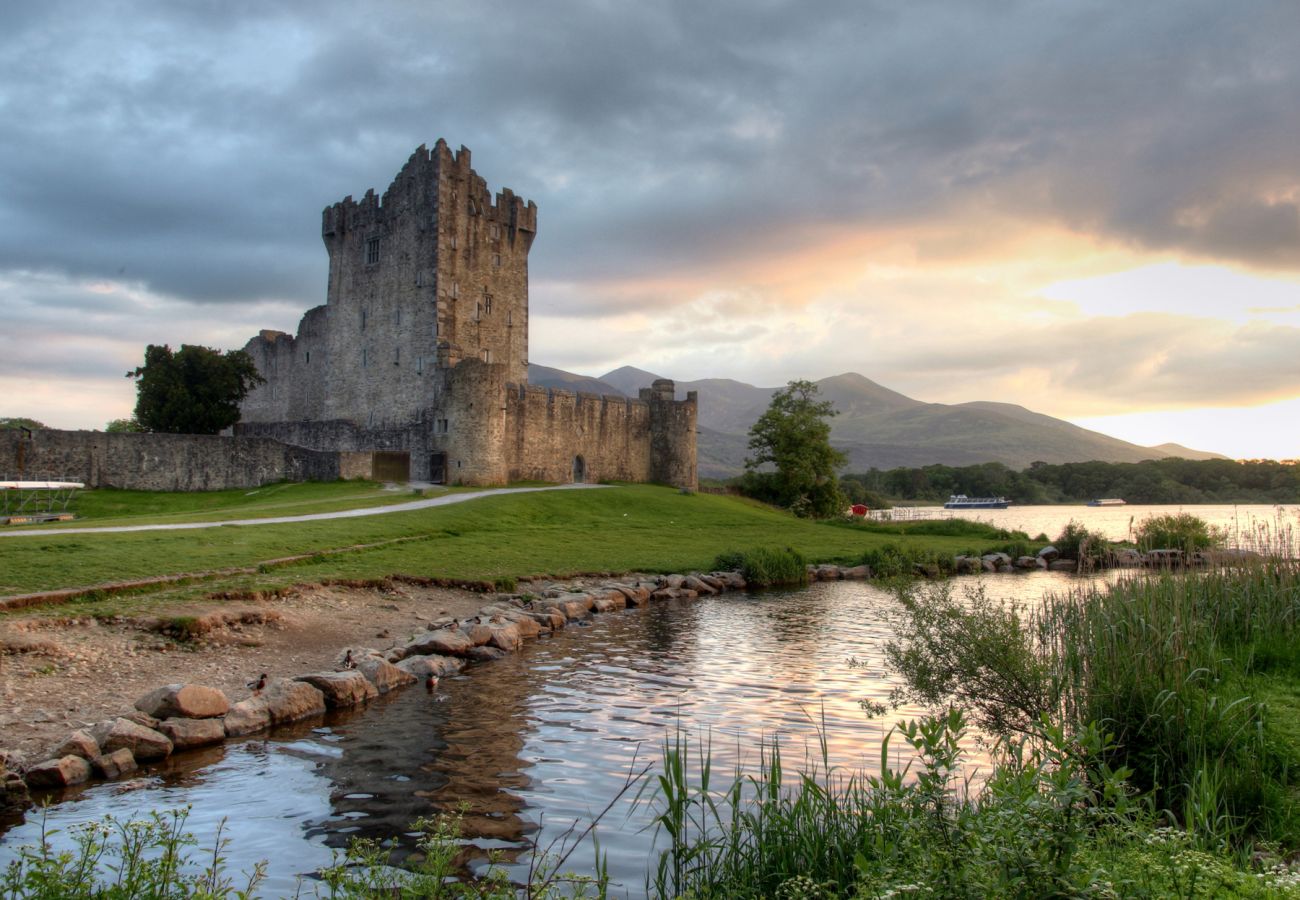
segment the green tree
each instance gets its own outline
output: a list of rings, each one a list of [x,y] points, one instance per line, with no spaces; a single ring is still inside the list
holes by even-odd
[[[835,471],[846,462],[845,455],[831,447],[829,418],[836,414],[830,401],[817,401],[818,389],[814,383],[796,379],[774,394],[769,407],[750,429],[749,449],[754,454],[745,461],[746,473],[741,485],[746,492],[786,507],[803,516],[829,516],[842,512],[846,505]]]
[[[0,417],[0,431],[7,430],[18,430],[24,428],[31,430],[38,430],[47,428],[47,426],[36,420],[24,417]]]
[[[128,378],[136,378],[138,395],[134,418],[144,431],[195,434],[214,434],[237,423],[240,417],[239,405],[253,387],[264,382],[251,358],[243,351],[222,352],[197,345],[184,345],[174,353],[168,345],[150,345],[146,348],[144,365],[126,374]]]
[[[133,416],[129,418],[121,418],[110,420],[106,425],[104,429],[105,433],[132,433],[143,432],[146,430]]]

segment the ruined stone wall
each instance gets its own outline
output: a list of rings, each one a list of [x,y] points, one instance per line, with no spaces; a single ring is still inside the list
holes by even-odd
[[[264,438],[191,435],[117,433],[44,429],[33,432],[30,440],[17,431],[0,431],[0,470],[5,477],[64,478],[84,482],[87,486],[166,491],[193,491],[256,487],[277,481],[336,480],[339,476],[338,454],[308,450]]]
[[[634,399],[572,392],[528,385],[511,385],[507,388],[505,407],[509,479],[550,481],[564,483],[574,480],[574,459],[581,457],[582,481],[650,481],[650,412],[648,404]]]

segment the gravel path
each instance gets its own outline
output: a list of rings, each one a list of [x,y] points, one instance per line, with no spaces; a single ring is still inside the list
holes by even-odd
[[[248,526],[362,517],[417,510],[460,503],[486,496],[560,490],[589,489],[600,488],[604,485],[580,483],[540,487],[498,488],[449,494],[386,506],[289,516],[184,523],[72,528],[45,528],[14,530],[0,530],[0,537],[43,536],[62,534],[84,534],[203,529],[231,525]]]

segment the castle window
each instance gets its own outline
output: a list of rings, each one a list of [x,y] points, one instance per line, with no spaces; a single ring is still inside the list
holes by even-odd
[[[512,326],[513,323],[512,320],[513,317],[512,310],[507,310],[507,314],[506,321],[507,326]]]
[[[432,325],[431,329],[432,337],[436,339],[438,337],[439,329],[438,323],[436,318]]]
[[[491,238],[496,239],[500,237],[500,226],[494,222],[490,227],[490,234]]]
[[[476,321],[481,320],[483,313],[483,303],[479,301],[476,305],[475,319]]]
[[[455,299],[459,297],[459,293],[458,282],[453,281],[450,288],[450,296]]]
[[[310,364],[311,354],[309,350],[305,352],[305,364]]]
[[[363,332],[366,328],[367,324],[367,311],[363,308],[360,313],[360,327]]]
[[[453,250],[457,249],[457,237],[453,234],[449,239],[449,248]]]
[[[493,254],[493,263],[494,267],[499,268],[501,267],[501,256],[498,252],[497,254]]]
[[[372,265],[378,263],[380,258],[380,237],[372,237],[366,240],[366,265]]]
[[[483,310],[485,314],[490,315],[492,311],[492,299],[490,295],[485,295],[483,302]]]
[[[362,348],[361,355],[361,366],[364,368],[368,366],[368,352],[366,348]]]
[[[449,433],[449,424],[448,420],[444,418],[434,420],[434,434],[445,434]]]
[[[417,355],[416,360],[416,373],[423,373],[424,359],[423,355]]]
[[[395,325],[399,326],[401,325],[402,315],[401,310],[399,307],[395,312]]]
[[[394,365],[400,365],[400,347],[395,348],[394,357]]]
[[[487,363],[491,363],[491,350],[484,348],[486,349],[481,350],[481,358],[483,362]]]

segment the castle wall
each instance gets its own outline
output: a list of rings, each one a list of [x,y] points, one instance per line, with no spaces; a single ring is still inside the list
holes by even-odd
[[[582,457],[583,481],[650,481],[650,409],[648,403],[633,399],[572,392],[527,385],[509,385],[505,397],[505,424],[509,479],[550,481],[564,483],[574,480],[574,458]]]
[[[34,431],[30,439],[17,431],[0,431],[0,471],[8,477],[25,477],[29,479],[64,478],[83,482],[89,487],[111,487],[142,490],[190,491],[250,488],[278,481],[334,480],[340,477],[338,454],[304,449],[263,438],[192,435],[118,433],[43,429]]]

